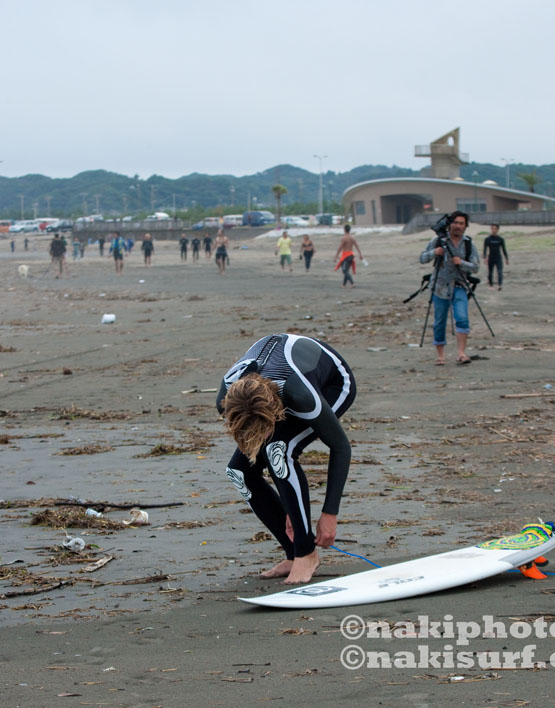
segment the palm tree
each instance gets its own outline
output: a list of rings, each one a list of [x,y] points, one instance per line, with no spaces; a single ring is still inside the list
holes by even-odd
[[[288,192],[286,187],[280,184],[276,184],[272,186],[272,191],[274,194],[276,200],[277,214],[277,223],[279,227],[281,218],[281,197]]]
[[[528,187],[530,192],[535,193],[535,186],[541,181],[541,177],[538,176],[535,171],[528,173],[521,173],[517,175],[526,183]]]

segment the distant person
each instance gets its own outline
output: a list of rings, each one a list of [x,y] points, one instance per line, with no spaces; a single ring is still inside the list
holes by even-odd
[[[151,235],[150,233],[146,233],[142,242],[141,249],[144,255],[144,261],[145,267],[151,266],[151,257],[154,250],[154,246]]]
[[[66,246],[60,237],[58,233],[56,233],[50,244],[49,251],[53,265],[58,268],[58,273],[56,276],[56,280],[63,274],[65,253],[66,251]]]
[[[84,240],[80,242],[80,258],[82,259],[84,258],[85,250],[87,245],[87,241],[86,243]]]
[[[78,260],[80,256],[80,243],[79,239],[77,235],[76,234],[73,238],[72,243],[72,257],[74,261]]]
[[[15,239],[12,239],[10,242],[10,249],[12,253],[15,251]]]
[[[120,233],[117,231],[112,239],[109,253],[114,257],[115,270],[116,274],[121,275],[123,271],[124,259],[124,254],[127,250],[127,245],[125,239],[121,237]]]
[[[437,353],[436,365],[441,366],[445,364],[446,328],[450,308],[453,313],[458,354],[456,361],[456,365],[468,365],[472,360],[465,353],[468,335],[470,331],[468,312],[468,300],[467,291],[461,280],[461,273],[466,276],[479,270],[479,255],[470,238],[465,234],[468,224],[468,214],[458,210],[451,213],[448,218],[448,236],[443,247],[444,242],[438,235],[434,236],[420,256],[420,263],[424,264],[433,261],[439,264],[429,285],[433,288],[434,320],[434,343]]]
[[[220,230],[215,240],[215,261],[219,271],[219,274],[225,274],[226,265],[229,261],[228,255],[229,239],[222,230]]]
[[[27,251],[29,250],[29,239],[26,237],[24,240],[24,250]]]
[[[504,256],[506,264],[509,265],[509,260],[505,244],[504,238],[499,235],[499,224],[492,224],[490,228],[491,233],[484,241],[483,257],[488,266],[488,277],[489,287],[493,289],[493,269],[497,268],[497,276],[498,290],[502,290],[503,280],[503,261],[502,252]]]
[[[103,237],[99,237],[98,241],[99,249],[99,255],[102,257],[104,254],[105,238]]]
[[[187,253],[189,240],[185,233],[182,233],[181,237],[179,241],[180,251],[180,256],[182,261],[187,261]]]
[[[344,227],[344,233],[335,256],[336,265],[335,270],[341,268],[343,275],[343,280],[342,287],[346,287],[347,283],[350,283],[350,288],[354,287],[354,281],[351,274],[351,269],[356,275],[356,263],[354,249],[355,247],[358,252],[361,262],[363,259],[362,253],[356,240],[350,233],[352,227],[348,223]]]
[[[285,264],[287,263],[289,267],[289,271],[292,272],[293,270],[291,256],[292,239],[288,234],[286,230],[284,230],[282,236],[278,240],[276,246],[275,254],[280,256],[280,263],[282,270],[285,270]]]
[[[193,238],[191,242],[192,248],[192,257],[194,261],[198,261],[199,259],[199,250],[201,242],[199,238],[195,237],[196,238]]]
[[[208,260],[211,256],[212,246],[212,237],[207,233],[206,232],[203,242],[206,257]]]
[[[134,238],[130,236],[127,239],[128,254],[129,252],[130,254],[134,246],[135,242]]]
[[[305,271],[307,272],[310,270],[311,260],[316,251],[316,250],[312,241],[308,235],[304,235],[300,250],[300,256],[301,260],[304,256],[305,264]]]

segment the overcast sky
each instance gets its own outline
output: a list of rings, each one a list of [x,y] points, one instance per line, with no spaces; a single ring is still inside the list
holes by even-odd
[[[501,157],[525,163],[555,163],[553,70],[555,3],[544,0],[532,3],[510,0],[279,0],[5,0],[0,11],[2,60],[0,124],[0,175],[11,176],[39,173],[55,177],[68,177],[91,168],[147,177],[155,173],[174,178],[194,172],[242,175],[261,171],[286,162],[316,172],[320,168],[314,154],[325,155],[324,170],[345,171],[362,164],[382,164],[421,168],[426,161],[414,158],[414,145],[427,143],[460,125],[462,149],[474,161],[502,164]]]

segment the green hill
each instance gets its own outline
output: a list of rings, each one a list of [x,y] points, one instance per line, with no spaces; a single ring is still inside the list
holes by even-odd
[[[279,165],[261,172],[247,176],[192,174],[175,179],[154,175],[145,180],[102,170],[86,171],[69,178],[51,178],[37,173],[15,178],[0,177],[0,218],[32,218],[35,213],[39,216],[77,217],[84,214],[101,213],[105,216],[144,215],[159,210],[172,213],[174,206],[178,212],[188,211],[190,216],[201,215],[207,211],[218,213],[242,212],[250,202],[252,208],[275,208],[271,188],[276,182],[288,188],[281,201],[285,212],[316,212],[318,203],[319,175],[291,165]],[[323,174],[324,208],[329,211],[341,209],[341,200],[344,190],[356,183],[374,179],[419,176],[419,171],[395,166],[363,165],[346,172],[327,171]],[[535,191],[553,196],[555,181],[555,165],[535,165],[514,164],[510,166],[511,187],[527,190],[526,183],[517,175],[535,171],[540,179]],[[503,186],[507,183],[505,167],[484,163],[471,163],[461,168],[461,176],[470,181],[494,180]]]

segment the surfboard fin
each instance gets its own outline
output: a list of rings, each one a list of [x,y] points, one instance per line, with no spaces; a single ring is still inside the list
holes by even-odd
[[[541,556],[539,557],[538,557],[533,561],[539,566],[545,566],[550,562],[545,557]]]
[[[538,580],[548,577],[540,571],[537,567],[535,562],[533,561],[518,567],[519,569],[525,577]]]

